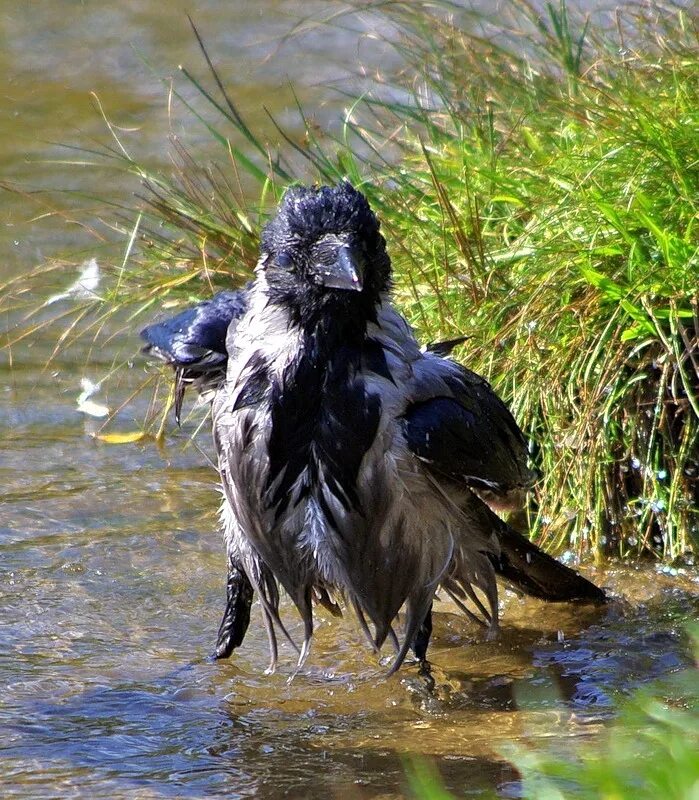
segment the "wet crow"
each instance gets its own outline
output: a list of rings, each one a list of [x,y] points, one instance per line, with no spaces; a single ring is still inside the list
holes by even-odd
[[[550,557],[502,521],[492,510],[517,507],[532,481],[524,438],[508,410],[484,379],[447,358],[441,352],[422,352],[410,327],[390,299],[391,266],[379,225],[364,196],[345,181],[335,188],[289,188],[274,219],[264,228],[255,280],[240,293],[226,293],[143,332],[152,351],[174,364],[181,380],[198,380],[214,365],[213,429],[223,491],[221,518],[228,554],[228,597],[215,655],[225,658],[244,640],[254,591],[259,597],[271,648],[271,669],[277,659],[277,630],[289,638],[279,614],[279,586],[288,593],[305,622],[299,665],[307,658],[313,630],[313,605],[321,604],[338,614],[342,603],[353,608],[372,646],[378,650],[388,637],[397,648],[391,671],[398,669],[410,648],[424,662],[431,631],[431,604],[440,586],[467,615],[498,631],[497,575],[529,594],[549,600],[605,601],[601,590]],[[406,610],[402,636],[395,629],[399,609]],[[229,329],[222,347],[221,330]]]

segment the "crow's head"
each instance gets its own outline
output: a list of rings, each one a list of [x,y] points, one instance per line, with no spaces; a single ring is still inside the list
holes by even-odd
[[[367,319],[372,317],[381,293],[390,287],[390,261],[385,248],[385,241],[379,231],[379,224],[365,197],[345,181],[336,187],[307,188],[294,186],[286,192],[276,217],[263,229],[260,268],[264,273],[271,299],[288,307],[300,323],[313,323],[319,315],[340,314]]]

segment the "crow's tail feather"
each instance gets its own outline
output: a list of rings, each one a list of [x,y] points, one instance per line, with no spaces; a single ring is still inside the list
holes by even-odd
[[[500,524],[495,528],[500,546],[500,555],[489,555],[498,576],[528,595],[552,602],[573,602],[602,604],[608,601],[604,591],[571,569],[544,552],[532,542],[498,518]]]

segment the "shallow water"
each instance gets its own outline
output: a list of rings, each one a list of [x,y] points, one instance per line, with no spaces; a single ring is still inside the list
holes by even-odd
[[[495,787],[505,796],[516,795],[517,772],[502,754],[514,740],[581,742],[600,735],[618,699],[637,687],[671,675],[692,663],[683,625],[699,611],[696,573],[669,575],[652,566],[589,573],[621,598],[603,610],[549,605],[504,594],[502,638],[489,643],[447,603],[438,604],[432,650],[435,686],[430,690],[411,664],[390,680],[352,621],[321,617],[309,665],[289,683],[295,654],[283,647],[278,673],[266,676],[267,646],[257,606],[244,647],[225,663],[209,659],[224,601],[225,564],[216,522],[216,477],[202,453],[185,443],[192,428],[168,435],[167,444],[107,445],[90,436],[100,423],[82,417],[74,406],[83,374],[99,379],[111,368],[117,347],[79,346],[45,366],[54,344],[49,334],[0,353],[0,793],[4,797],[156,798],[161,797],[398,797],[404,794],[404,759],[412,754],[433,756],[447,786],[460,795],[478,796]],[[121,126],[139,129],[124,137],[154,164],[166,164],[167,95],[130,45],[157,62],[158,74],[168,75],[178,62],[202,64],[181,11],[191,4],[172,3],[164,20],[161,5],[135,1],[116,4],[33,4],[31,14],[19,4],[2,14],[6,46],[0,50],[0,66],[8,77],[0,118],[0,166],[3,178],[34,186],[102,191],[106,173],[41,162],[66,153],[49,141],[86,143],[105,136],[104,123],[90,106],[89,90],[95,90]],[[305,3],[220,4],[211,0],[197,4],[195,17],[242,105],[262,119],[258,98],[279,114],[287,113],[286,74],[320,120],[335,120],[343,102],[326,87],[366,54],[366,39],[322,27],[290,45],[278,41]],[[94,254],[92,241],[76,226],[58,219],[29,224],[37,209],[26,197],[1,194],[3,278],[72,247]],[[145,377],[136,333],[120,335],[118,347],[134,360],[105,399],[114,407]],[[140,398],[122,413],[124,428],[143,415],[146,400]],[[202,131],[179,128],[192,145],[206,149]],[[113,197],[125,197],[134,188],[109,176]],[[292,611],[286,608],[293,635],[300,632]]]

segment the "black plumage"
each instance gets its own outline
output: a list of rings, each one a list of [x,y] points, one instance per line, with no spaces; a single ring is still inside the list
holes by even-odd
[[[279,584],[287,591],[303,618],[305,634],[299,662],[308,654],[313,627],[313,603],[321,603],[336,614],[340,598],[354,609],[374,648],[389,638],[398,646],[393,668],[397,670],[410,647],[424,661],[432,627],[431,604],[440,585],[468,615],[498,630],[496,574],[525,592],[549,600],[605,601],[602,591],[538,549],[490,510],[518,505],[532,482],[524,438],[509,411],[485,380],[442,355],[462,339],[436,346],[441,352],[421,352],[409,327],[390,302],[390,262],[377,220],[364,197],[346,182],[334,188],[291,188],[263,234],[255,281],[237,298],[244,313],[232,315],[224,348],[203,346],[212,317],[228,314],[215,300],[191,310],[177,349],[160,340],[159,348],[178,369],[189,369],[193,362],[179,363],[178,356],[206,350],[227,358],[225,381],[219,375],[213,406],[213,428],[224,497],[221,514],[229,561],[228,602],[218,637],[217,656],[226,657],[243,641],[254,591],[260,598],[274,665],[277,653],[275,628],[288,636],[279,615]],[[393,627],[400,608],[406,610],[402,642]]]
[[[218,632],[215,653],[216,658],[222,658],[229,657],[233,650],[241,645],[250,622],[250,612],[253,600],[253,588],[241,565],[230,558],[228,566],[226,612],[223,617]]]
[[[143,352],[154,356],[171,365],[175,371],[175,413],[178,424],[185,391],[188,385],[194,384],[201,395],[218,389],[225,378],[227,362],[226,337],[229,327],[245,313],[248,300],[247,289],[235,291],[222,291],[213,297],[162,321],[145,327],[139,334],[146,342]]]

